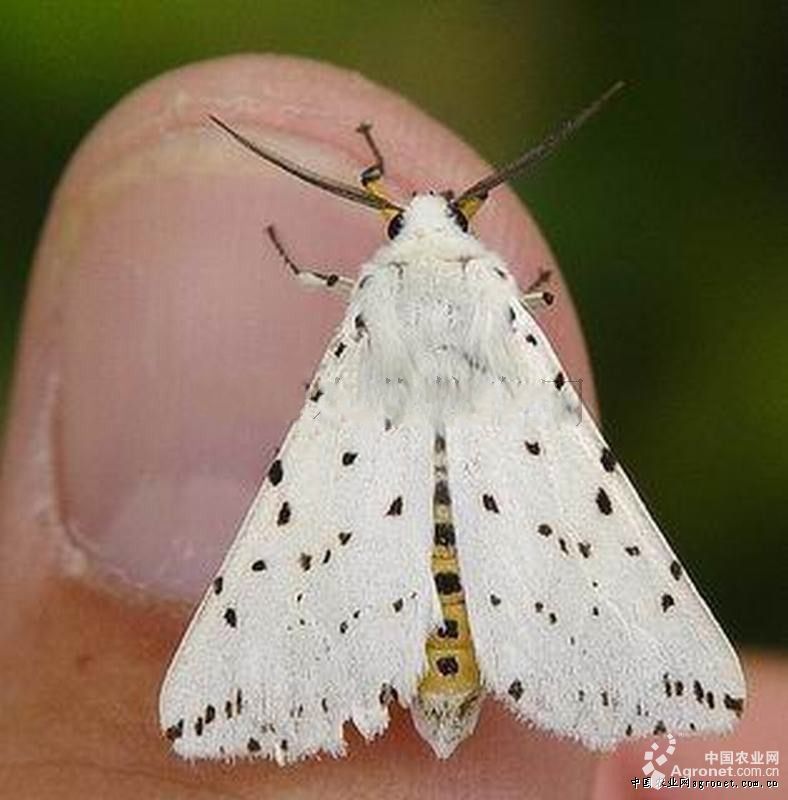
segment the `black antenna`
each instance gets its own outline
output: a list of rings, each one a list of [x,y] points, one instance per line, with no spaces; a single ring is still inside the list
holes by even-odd
[[[211,120],[247,149],[269,162],[312,185],[349,200],[379,210],[387,210],[402,211],[401,207],[384,198],[365,191],[356,187],[326,178],[283,157],[253,142],[232,128],[214,115],[209,115]]]
[[[550,134],[540,143],[515,160],[480,180],[462,192],[454,202],[458,205],[472,201],[482,202],[491,190],[517,173],[529,169],[549,156],[555,149],[601,109],[607,102],[625,86],[624,81],[619,81],[606,90],[603,94],[574,117],[566,121]]]

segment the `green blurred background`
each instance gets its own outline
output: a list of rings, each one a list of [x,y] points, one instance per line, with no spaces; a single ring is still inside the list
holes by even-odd
[[[788,640],[785,612],[788,448],[788,277],[788,180],[788,7],[785,3],[677,2],[376,2],[92,2],[34,3],[6,0],[0,24],[0,70],[4,123],[0,132],[5,193],[0,200],[2,263],[0,270],[0,419],[4,415],[28,269],[50,194],[71,152],[90,127],[127,92],[166,69],[204,58],[241,51],[274,51],[318,58],[351,67],[407,96],[461,134],[491,161],[505,161],[619,77],[631,86],[602,116],[533,176],[516,183],[557,253],[580,309],[594,362],[606,431],[730,634],[739,641],[784,646]]]

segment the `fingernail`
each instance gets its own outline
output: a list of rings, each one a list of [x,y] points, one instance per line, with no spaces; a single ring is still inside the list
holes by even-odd
[[[356,264],[380,236],[376,217],[328,199],[281,173],[262,168],[218,131],[204,127],[186,127],[140,145],[83,186],[78,205],[62,212],[71,216],[60,229],[71,231],[63,288],[63,373],[60,434],[56,441],[65,522],[73,540],[91,555],[94,567],[166,597],[194,599],[217,567],[290,421],[294,418],[323,345],[343,311],[338,300],[302,291],[263,234],[265,225],[273,222],[296,260],[322,265]],[[308,164],[321,164],[336,175],[347,171],[347,159],[318,144],[257,127],[255,135]],[[48,248],[54,258],[62,257],[56,247]]]

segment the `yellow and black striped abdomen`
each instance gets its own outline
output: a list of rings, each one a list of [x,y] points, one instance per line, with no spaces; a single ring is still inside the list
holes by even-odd
[[[420,683],[414,719],[420,732],[431,744],[439,756],[446,757],[474,729],[481,700],[481,683],[471,635],[457,554],[446,463],[445,440],[437,435],[434,450],[434,466],[435,484],[433,510],[434,538],[431,566],[443,616],[443,624],[428,637],[426,645],[428,668]]]

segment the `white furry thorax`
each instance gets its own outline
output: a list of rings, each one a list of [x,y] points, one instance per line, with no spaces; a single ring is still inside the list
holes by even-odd
[[[523,313],[516,284],[502,260],[472,235],[462,230],[451,214],[447,200],[437,195],[416,195],[404,212],[403,228],[392,242],[380,248],[362,270],[351,300],[351,314],[359,335],[368,339],[360,356],[358,398],[371,409],[382,407],[389,418],[400,419],[412,412],[440,424],[448,416],[511,403],[521,376],[515,375],[515,361],[511,352],[511,330],[515,313]]]

